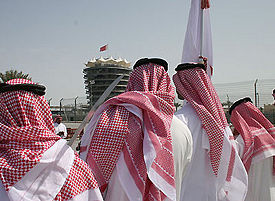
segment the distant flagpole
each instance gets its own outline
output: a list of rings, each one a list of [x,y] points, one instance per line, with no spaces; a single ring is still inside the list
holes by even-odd
[[[201,15],[200,19],[201,17],[200,24],[200,52],[199,56],[202,57],[198,59],[200,60],[198,61],[203,62],[203,58],[202,60],[203,54],[203,31],[204,27],[203,24],[204,26],[203,20],[204,22],[203,17],[204,15],[203,10],[205,10],[201,8],[200,11],[200,17]],[[201,5],[203,1],[204,0],[201,0]]]
[[[210,7],[209,0],[191,0],[191,7],[190,7],[188,23],[184,41],[182,59],[182,63],[195,62],[200,62],[199,56],[207,57],[208,61],[208,65],[207,69],[208,75],[212,74],[213,59],[212,40],[211,28],[210,19],[210,13],[208,8]]]

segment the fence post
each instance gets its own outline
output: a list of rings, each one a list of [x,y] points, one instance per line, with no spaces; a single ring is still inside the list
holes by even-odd
[[[76,102],[78,97],[77,95],[74,101],[75,105],[74,117],[74,121],[76,121],[76,116],[77,106],[77,102]]]
[[[59,102],[60,102],[59,112],[61,116],[62,104],[63,98],[61,98]]]
[[[255,92],[254,91],[255,99],[255,106],[258,107],[257,100],[257,85],[258,79],[256,79],[254,84],[254,88]]]
[[[50,106],[50,103],[52,99],[51,97],[48,101],[48,105]]]

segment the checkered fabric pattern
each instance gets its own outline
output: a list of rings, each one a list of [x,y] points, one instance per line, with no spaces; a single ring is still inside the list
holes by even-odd
[[[98,188],[97,182],[96,181],[91,170],[88,166],[84,161],[80,159],[77,153],[75,153],[75,157],[73,165],[70,171],[69,175],[64,184],[62,188],[54,200],[57,201],[62,201],[71,199],[77,195],[87,190]]]
[[[43,96],[39,96],[32,93],[19,90],[21,91],[15,91],[0,93],[0,174],[1,180],[6,190],[7,191],[38,163],[44,152],[50,148],[53,144],[61,138],[54,133],[54,128],[50,109],[46,100]],[[55,200],[67,200],[88,189],[95,188],[97,187],[97,183],[90,169],[85,162],[84,162],[75,155],[74,163],[71,169],[68,177],[64,185]],[[36,84],[28,80],[22,79],[13,79],[6,83],[11,84],[25,84],[23,83]]]
[[[243,162],[248,173],[253,157],[254,157],[262,153],[271,149],[275,150],[275,128],[271,122],[265,117],[257,107],[250,102],[243,102],[234,108],[231,114],[231,120],[234,127],[239,132],[242,137],[244,141],[244,149],[243,156],[241,156]],[[273,175],[275,172],[275,166],[273,165]],[[274,165],[274,160],[275,161],[273,156],[273,163]]]
[[[150,200],[151,195],[154,200],[163,200],[165,196],[154,185],[148,178],[146,167],[144,160],[143,145],[144,130],[143,126],[148,130],[149,136],[156,151],[157,155],[151,167],[164,179],[173,186],[175,186],[173,160],[172,142],[170,131],[170,126],[175,109],[173,104],[174,98],[174,90],[171,84],[171,81],[167,73],[162,66],[150,63],[137,67],[131,74],[127,88],[127,92],[108,100],[102,107],[105,108],[99,119],[94,132],[87,157],[87,162],[92,168],[96,178],[102,191],[105,189],[111,176],[121,152],[123,151],[126,163],[131,174],[145,200]],[[144,125],[142,126],[138,118],[124,107],[119,105],[125,103],[135,105],[143,111]]]
[[[224,128],[228,125],[222,106],[212,83],[208,76],[204,70],[200,68],[194,68],[177,72],[173,77],[177,92],[192,105],[202,122],[203,127],[207,133],[210,145],[210,159],[213,172],[217,177],[219,168],[223,146]]]
[[[32,93],[20,90],[18,91],[5,92],[0,94],[0,176],[4,186],[7,191],[13,185],[18,181],[30,170],[38,163],[43,153],[53,145],[60,138],[54,134],[54,128],[49,107],[47,102],[43,96],[39,96]],[[36,84],[28,80],[22,79],[12,79],[6,83],[11,85],[28,83],[29,84]]]

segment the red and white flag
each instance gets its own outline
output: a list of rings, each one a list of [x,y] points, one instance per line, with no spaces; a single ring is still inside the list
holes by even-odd
[[[100,48],[100,52],[103,51],[107,50],[108,46],[108,44],[105,45],[101,47]]]
[[[199,62],[199,56],[207,57],[208,62],[207,71],[208,75],[211,75],[211,69],[213,65],[213,58],[212,41],[212,37],[210,19],[210,13],[208,8],[210,7],[209,0],[191,0],[191,7],[189,13],[189,18],[185,38],[183,49],[182,59],[181,63]],[[203,27],[202,25],[203,22]]]

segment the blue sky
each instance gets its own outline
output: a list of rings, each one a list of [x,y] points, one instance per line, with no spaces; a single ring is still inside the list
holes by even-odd
[[[53,103],[57,103],[60,98],[69,98],[85,95],[82,71],[85,63],[93,57],[105,56],[122,57],[133,63],[141,57],[161,57],[167,60],[170,66],[169,73],[172,77],[174,68],[181,60],[182,48],[190,4],[190,0],[146,0],[133,1],[119,0],[113,1],[97,0],[0,0],[0,72],[13,69],[29,73],[33,80],[48,86],[46,98],[53,98]],[[235,82],[259,79],[274,79],[275,31],[275,0],[260,1],[252,0],[211,0],[211,20],[213,36],[214,64],[214,72],[213,83]],[[103,53],[99,53],[99,46],[109,43],[109,50]]]

